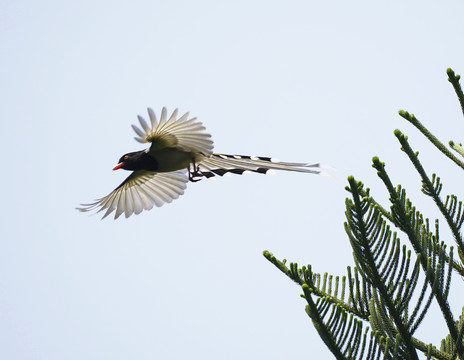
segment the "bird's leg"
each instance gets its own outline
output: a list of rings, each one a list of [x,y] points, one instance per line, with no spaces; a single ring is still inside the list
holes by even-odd
[[[196,165],[195,160],[196,159],[192,159],[192,170],[190,170],[190,163],[188,169],[189,181],[194,182],[200,181],[203,176],[204,176],[201,172],[198,165]]]

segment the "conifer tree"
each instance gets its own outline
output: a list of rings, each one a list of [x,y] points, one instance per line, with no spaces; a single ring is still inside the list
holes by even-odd
[[[464,241],[462,231],[464,220],[464,208],[456,195],[442,195],[442,179],[434,173],[430,174],[423,166],[416,151],[410,145],[407,137],[399,130],[395,130],[394,134],[411,163],[411,169],[419,174],[422,181],[422,194],[431,198],[445,220],[453,239],[445,243],[441,238],[438,218],[432,222],[414,206],[401,185],[395,186],[388,174],[386,165],[374,156],[372,165],[381,181],[388,191],[390,203],[386,206],[379,204],[362,182],[349,175],[346,189],[350,194],[346,201],[346,220],[344,227],[353,251],[354,267],[348,266],[346,275],[341,277],[312,272],[311,265],[299,267],[295,262],[287,265],[286,260],[279,260],[267,250],[263,255],[280,270],[303,289],[303,298],[307,301],[306,310],[322,340],[337,359],[417,359],[421,358],[447,360],[457,359],[464,360],[464,306],[460,314],[452,314],[448,299],[451,291],[452,277],[461,282],[464,276]],[[439,346],[425,343],[415,336],[433,302],[437,304],[442,314],[448,333]],[[437,139],[413,114],[400,110],[399,115],[415,126],[442,154],[464,170],[464,147],[450,140],[449,148]],[[460,77],[451,69],[447,69],[448,79],[454,88],[464,115],[464,95],[459,82]]]

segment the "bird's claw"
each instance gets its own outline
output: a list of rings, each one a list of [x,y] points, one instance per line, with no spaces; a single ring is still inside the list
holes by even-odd
[[[189,165],[188,172],[188,177],[190,182],[197,182],[201,180],[204,176],[200,169],[199,170],[199,166],[195,164],[195,161],[192,161],[192,170],[191,170]]]

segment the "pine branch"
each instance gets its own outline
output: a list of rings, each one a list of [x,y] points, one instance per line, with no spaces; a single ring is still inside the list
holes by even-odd
[[[310,265],[304,266],[299,270],[297,263],[291,263],[289,268],[285,264],[285,260],[281,261],[276,258],[273,254],[268,251],[264,251],[263,254],[265,258],[276,266],[281,271],[300,286],[307,285],[310,287],[313,294],[319,297],[323,297],[332,303],[355,315],[361,319],[368,320],[368,316],[367,307],[363,305],[362,297],[367,295],[361,293],[359,286],[354,291],[355,281],[351,275],[351,270],[348,266],[348,278],[350,294],[349,302],[345,301],[345,291],[346,277],[342,276],[342,282],[341,296],[337,297],[338,289],[338,285],[335,288],[333,292],[331,291],[333,275],[327,276],[327,273],[324,274],[324,278],[321,286],[320,274],[313,273]],[[339,284],[339,278],[337,275],[335,283]],[[355,270],[355,277],[358,282],[357,273]],[[363,288],[366,286],[363,282]],[[325,290],[329,287],[328,291]],[[365,288],[364,293],[367,291]]]
[[[435,187],[423,168],[418,158],[418,153],[413,151],[408,142],[406,136],[402,134],[399,130],[395,130],[394,134],[398,139],[402,147],[401,149],[406,153],[421,177],[423,184],[423,192],[427,195],[431,196],[445,219],[448,225],[459,248],[464,252],[464,244],[461,233],[459,231],[459,226],[454,222],[453,217],[447,210],[446,206],[441,200],[439,196],[440,188]],[[464,263],[464,258],[460,260]]]
[[[365,275],[366,280],[372,283],[373,287],[377,289],[398,331],[411,359],[419,359],[411,340],[411,335],[403,322],[400,314],[397,310],[389,293],[379,273],[374,259],[369,249],[371,244],[366,240],[370,238],[369,224],[364,223],[364,216],[368,210],[366,202],[361,200],[362,196],[359,190],[363,186],[351,176],[348,179],[354,203],[353,209],[347,217],[349,224],[350,231],[354,231],[358,234],[357,238],[348,233],[354,251],[357,264],[361,269]]]
[[[322,291],[324,281],[318,281],[318,285],[314,281],[316,278],[320,280],[320,276],[311,273],[307,278],[308,283],[302,282],[302,286],[307,286],[307,290],[311,293],[324,301],[319,303],[310,304],[309,296],[308,292],[304,293],[304,297],[313,311],[315,316],[311,316],[308,312],[308,307],[306,310],[314,322],[320,322],[316,328],[320,329],[326,326],[321,316],[323,307],[325,315],[329,309],[329,306],[335,306],[350,314],[359,318],[360,320],[369,321],[369,313],[364,312],[359,310],[356,306],[352,306],[343,301],[344,296],[336,297]],[[452,354],[454,349],[448,352],[443,348],[439,350],[432,346],[424,343],[415,337],[410,337],[414,347],[424,353],[429,352],[435,359],[448,360],[453,360]],[[301,275],[303,270],[311,272],[310,267],[298,269],[297,265],[293,263],[290,270],[285,264],[285,260],[281,261],[277,259],[268,251],[264,251],[263,255],[280,270],[297,283],[300,282],[294,280],[296,272]],[[358,290],[355,290],[355,283],[359,283],[359,278],[357,281],[357,268],[355,268],[355,277],[353,278],[350,267],[348,267],[348,275],[349,283],[353,284],[350,288],[350,299],[359,298],[356,300],[352,300],[356,305],[363,301],[355,294],[360,294],[361,290],[365,285],[364,281],[357,286]],[[357,354],[361,355],[368,350],[366,347],[366,338],[369,328],[366,327],[363,335],[356,339],[353,336],[353,342],[363,343],[361,349],[358,345],[358,351],[353,353],[353,360]],[[369,355],[376,346],[372,343],[368,346],[371,350],[363,357],[366,359],[374,359]],[[432,298],[430,296],[420,317],[422,319],[430,304]],[[414,314],[409,320],[408,325],[412,327],[417,326],[421,319],[416,321],[413,326],[411,324],[415,318]],[[424,283],[420,298],[424,298],[426,283]],[[385,338],[382,338],[381,343],[384,347],[386,343]],[[377,339],[381,338],[380,332],[377,332]],[[330,334],[330,330],[325,329],[326,334]],[[446,341],[451,344],[451,337]],[[417,314],[418,307],[416,306],[415,310]],[[418,303],[423,302],[419,298]],[[319,316],[315,315],[319,310]],[[331,275],[325,278],[330,279]],[[375,334],[371,332],[371,337]],[[331,330],[335,331],[333,326]],[[410,334],[414,333],[413,329]],[[368,292],[365,289],[364,293]],[[322,306],[323,302],[326,305]],[[371,297],[370,295],[368,301]]]
[[[323,319],[322,312],[320,308],[318,308],[312,299],[311,292],[308,285],[304,284],[302,287],[308,304],[306,310],[308,314],[313,321],[313,323],[321,338],[327,346],[337,359],[342,360],[346,360],[347,358],[342,351],[341,347],[336,340],[336,336],[333,336],[333,334],[329,327],[325,326]],[[346,317],[346,313],[341,313],[340,310],[337,313],[339,321],[340,319],[340,315],[342,314]]]
[[[432,144],[436,146],[439,150],[454,162],[464,170],[464,162],[461,161],[452,154],[440,141],[425,128],[413,114],[410,114],[406,111],[400,110],[399,115],[406,119],[412,124],[428,138]]]
[[[460,103],[463,114],[464,114],[464,95],[463,91],[459,82],[460,78],[460,75],[455,75],[454,71],[450,68],[448,68],[447,71],[448,76],[448,80],[452,85],[457,95],[458,99]]]
[[[384,182],[390,194],[390,198],[393,205],[392,208],[396,214],[394,217],[401,225],[408,237],[416,252],[417,253],[424,253],[424,249],[422,248],[420,238],[417,234],[417,228],[414,216],[415,214],[414,209],[407,211],[406,209],[411,207],[409,203],[407,207],[403,206],[408,202],[398,196],[399,191],[395,190],[385,170],[385,165],[374,157],[374,166],[378,171],[378,175]],[[446,298],[437,289],[439,282],[437,276],[440,273],[435,271],[434,267],[432,267],[430,262],[435,257],[429,258],[421,257],[421,264],[426,275],[435,297],[444,316],[450,334],[453,341],[457,341],[458,337],[458,332],[454,323],[453,316]],[[412,161],[417,170],[418,166],[425,175],[422,167],[417,159],[417,153],[414,153],[407,144],[407,153],[412,154]],[[422,231],[421,226],[418,231]]]
[[[462,156],[464,157],[464,148],[463,148],[461,143],[457,144],[452,141],[449,141],[449,144],[451,148],[457,152]]]

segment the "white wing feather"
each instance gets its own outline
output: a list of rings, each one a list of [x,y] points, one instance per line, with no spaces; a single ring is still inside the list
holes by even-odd
[[[213,142],[210,134],[206,133],[206,129],[201,122],[197,121],[197,117],[189,119],[189,113],[188,112],[177,119],[178,111],[176,108],[168,119],[166,107],[163,107],[161,114],[159,123],[154,112],[151,108],[147,108],[151,124],[151,129],[142,116],[138,116],[141,128],[134,125],[131,126],[138,136],[134,139],[141,143],[151,142],[157,138],[167,134],[176,137],[178,144],[176,145],[190,151],[200,153],[207,157],[213,154]]]
[[[108,195],[89,204],[82,204],[83,208],[78,208],[78,210],[85,212],[99,208],[97,212],[106,211],[102,219],[106,217],[115,211],[115,220],[124,213],[126,218],[134,214],[138,214],[144,210],[150,210],[155,206],[159,207],[166,203],[170,203],[184,193],[188,179],[185,169],[168,173],[159,173],[144,171],[136,171],[129,176],[121,185]]]

